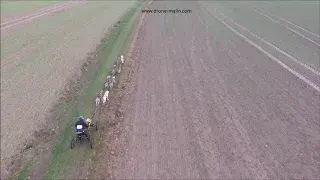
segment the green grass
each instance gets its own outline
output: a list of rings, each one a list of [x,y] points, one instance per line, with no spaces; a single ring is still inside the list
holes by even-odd
[[[29,170],[31,169],[32,165],[31,163],[27,163],[22,170],[17,178],[19,180],[26,180],[28,175]]]

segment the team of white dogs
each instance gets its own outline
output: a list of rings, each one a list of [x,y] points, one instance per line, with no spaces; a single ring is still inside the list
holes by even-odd
[[[95,103],[96,107],[99,107],[101,100],[103,105],[105,104],[108,99],[109,101],[109,92],[113,89],[114,85],[116,82],[115,76],[117,72],[118,74],[121,72],[121,68],[124,63],[124,56],[122,55],[118,58],[116,62],[112,68],[111,72],[111,76],[108,76],[104,85],[104,90],[105,92],[103,94],[103,90],[96,96]]]

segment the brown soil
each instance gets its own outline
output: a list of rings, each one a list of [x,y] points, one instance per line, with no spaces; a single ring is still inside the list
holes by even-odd
[[[146,14],[142,23],[130,58],[127,58],[122,77],[122,82],[116,95],[100,116],[104,123],[99,149],[96,153],[95,162],[91,177],[100,178],[131,179],[275,179],[303,178],[314,179],[319,175],[319,152],[319,131],[318,114],[319,102],[316,98],[319,94],[274,62],[230,31],[218,21],[203,11],[198,2],[155,1],[149,9],[192,9],[192,14]],[[121,115],[116,117],[116,112]]]

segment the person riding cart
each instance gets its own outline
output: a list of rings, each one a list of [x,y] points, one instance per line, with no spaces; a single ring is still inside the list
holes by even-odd
[[[76,134],[79,136],[85,135],[87,139],[89,139],[89,135],[88,135],[87,131],[90,125],[91,121],[92,120],[88,118],[86,121],[85,121],[83,116],[80,116],[78,121],[75,124],[76,130]]]
[[[82,138],[84,135],[90,144],[90,147],[93,148],[92,140],[90,136],[89,126],[93,126],[90,118],[87,118],[85,121],[83,116],[80,116],[78,121],[75,124],[76,131],[76,135],[71,141],[71,148],[72,150],[77,142],[79,143],[83,140]],[[97,131],[97,122],[95,126],[96,128]],[[93,118],[94,114],[92,117]]]

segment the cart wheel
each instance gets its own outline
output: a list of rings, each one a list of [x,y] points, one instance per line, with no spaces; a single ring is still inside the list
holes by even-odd
[[[71,141],[70,145],[71,149],[73,149],[75,145],[76,139],[74,137]]]
[[[90,141],[90,146],[92,150],[93,148],[93,143],[91,139]]]
[[[82,136],[78,136],[77,140],[78,138],[78,143],[81,144],[82,144],[82,139],[83,137]]]
[[[91,136],[88,140],[90,145],[90,148],[93,149],[93,139],[92,141]]]
[[[98,120],[96,123],[96,127],[95,128],[97,132],[98,130]]]

